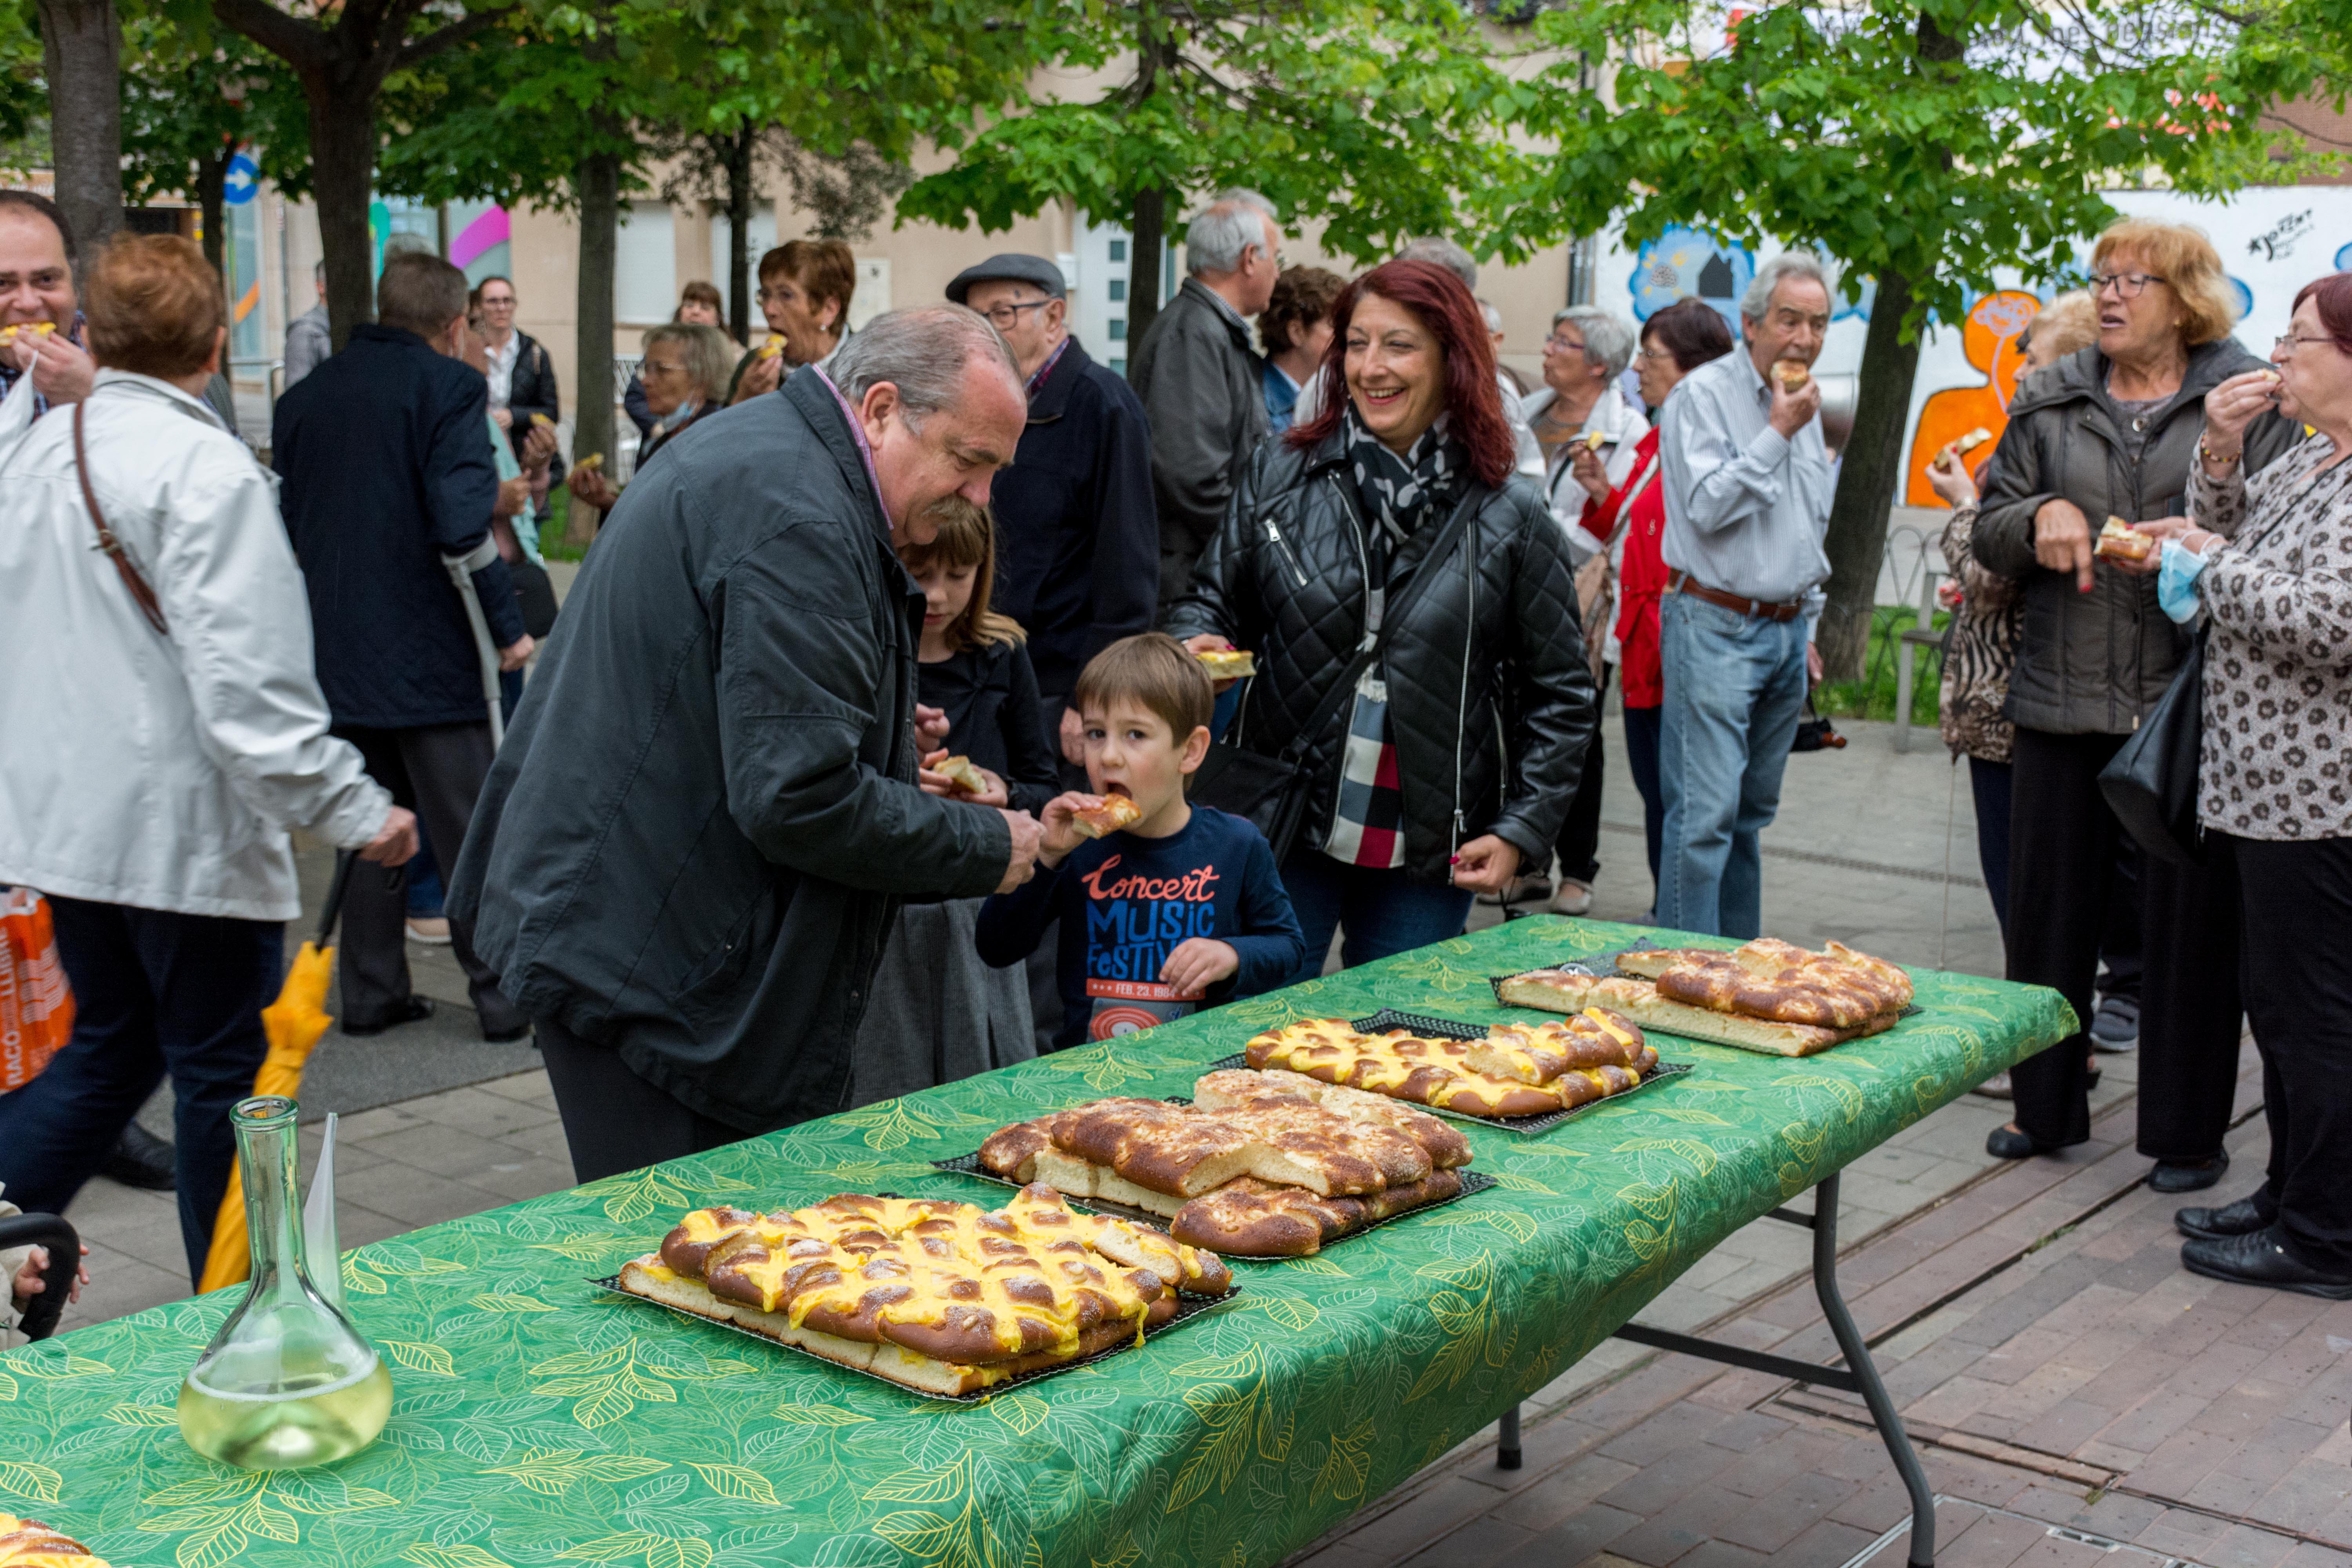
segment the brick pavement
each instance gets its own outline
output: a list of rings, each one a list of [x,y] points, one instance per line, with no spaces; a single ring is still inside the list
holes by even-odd
[[[1996,1170],[1843,1253],[1839,1278],[1938,1496],[1938,1563],[1955,1568],[2181,1563],[2221,1568],[2352,1568],[2352,1305],[2218,1283],[2182,1271],[2169,1215],[2182,1200],[2148,1192],[2131,1140],[2133,1108],[2111,1104],[2084,1148]],[[1526,1468],[1496,1470],[1492,1428],[1293,1559],[1293,1568],[1723,1568],[1741,1564],[1902,1564],[1908,1552],[1908,1499],[1858,1397],[1614,1342],[1624,1351],[1616,1377],[1542,1390],[1524,1405]],[[1797,1279],[1710,1323],[1709,1336],[1826,1363],[1835,1349],[1807,1283]],[[2224,1198],[2251,1189],[2268,1153],[2251,1048],[2243,1061]]]

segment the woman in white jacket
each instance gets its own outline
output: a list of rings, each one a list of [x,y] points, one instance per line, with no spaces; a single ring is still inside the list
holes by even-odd
[[[121,237],[90,266],[83,289],[89,340],[100,369],[91,395],[0,444],[0,879],[45,892],[78,1009],[74,1037],[39,1078],[0,1099],[0,1182],[28,1212],[62,1212],[167,1070],[174,1082],[179,1209],[192,1280],[199,1276],[234,1150],[227,1112],[248,1093],[266,1047],[259,1014],[283,981],[282,924],[301,910],[288,830],[293,825],[380,864],[403,864],[415,851],[415,819],[364,773],[357,751],[328,734],[302,583],[275,500],[275,482],[201,399],[226,335],[222,282],[194,244],[179,237]],[[100,548],[109,529],[121,554]]]

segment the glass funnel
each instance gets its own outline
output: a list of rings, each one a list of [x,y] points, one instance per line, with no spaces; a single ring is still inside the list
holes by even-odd
[[[295,1196],[298,1104],[289,1097],[261,1096],[242,1101],[232,1110],[251,1250],[251,1278],[247,1297],[210,1342],[182,1387],[177,1405],[179,1426],[187,1444],[210,1460],[250,1469],[292,1469],[335,1462],[373,1444],[388,1420],[393,1398],[391,1376],[373,1346],[320,1294],[307,1273]]]

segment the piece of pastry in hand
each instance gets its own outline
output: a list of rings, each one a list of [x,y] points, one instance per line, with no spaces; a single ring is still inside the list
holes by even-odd
[[[1255,673],[1255,656],[1251,651],[1232,648],[1199,651],[1194,656],[1212,680],[1249,677]]]
[[[1142,809],[1132,797],[1125,795],[1112,795],[1106,796],[1087,796],[1087,804],[1073,810],[1073,822],[1077,831],[1086,837],[1097,839],[1133,825],[1143,816]]]
[[[1803,388],[1811,379],[1809,368],[1801,363],[1790,358],[1774,362],[1772,368],[1773,374],[1784,390],[1793,393]]]
[[[2138,532],[2121,518],[2110,515],[2101,529],[2095,553],[2101,558],[2128,560],[2137,562],[2145,560],[2158,543],[2153,536]]]
[[[948,779],[951,786],[962,793],[978,795],[989,793],[988,781],[967,755],[951,755],[932,765],[931,770]]]
[[[1956,453],[1963,456],[1993,439],[1992,433],[1986,427],[1979,426],[1959,437],[1952,445]]]

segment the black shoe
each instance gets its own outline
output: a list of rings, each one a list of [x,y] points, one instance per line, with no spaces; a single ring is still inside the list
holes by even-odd
[[[531,1025],[527,1020],[508,1029],[494,1031],[486,1027],[483,1031],[483,1037],[487,1043],[515,1043],[530,1037],[532,1032]]]
[[[100,1173],[124,1184],[154,1191],[170,1191],[175,1187],[175,1146],[157,1137],[135,1121],[128,1124],[114,1148],[98,1169]]]
[[[2216,1184],[2229,1167],[2230,1158],[2225,1151],[2204,1162],[2157,1162],[2148,1178],[2150,1190],[2161,1193],[2175,1194],[2202,1190]]]
[[[350,1037],[370,1037],[382,1035],[391,1028],[425,1020],[432,1016],[435,1010],[432,999],[413,994],[399,1005],[381,1022],[371,1025],[356,1025],[345,1022],[341,1031]]]
[[[2042,1143],[2027,1133],[2003,1126],[1994,1129],[1988,1136],[1986,1145],[1987,1152],[1994,1157],[2006,1160],[2018,1160],[2034,1156],[2053,1153],[2065,1145]]]
[[[2214,1241],[2265,1230],[2273,1220],[2263,1214],[2254,1198],[2249,1195],[2222,1207],[2185,1207],[2175,1212],[2175,1226],[2186,1237]]]
[[[2193,1238],[2184,1242],[2181,1251],[2182,1263],[2189,1271],[2209,1278],[2273,1289],[2291,1290],[2332,1300],[2352,1300],[2352,1275],[2329,1275],[2309,1268],[2291,1257],[2278,1242],[2275,1226],[2218,1239]]]

